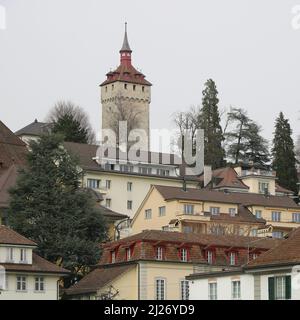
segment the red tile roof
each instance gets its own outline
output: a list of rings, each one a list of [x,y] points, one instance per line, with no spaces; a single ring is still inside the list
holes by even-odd
[[[2,244],[21,245],[32,246],[34,247],[38,245],[34,242],[21,235],[10,228],[6,226],[2,225],[0,225],[0,245]]]
[[[121,65],[114,71],[112,71],[107,74],[107,80],[106,80],[99,86],[103,86],[117,81],[127,82],[137,84],[146,85],[151,86],[152,84],[148,81],[146,80],[144,75],[133,67],[132,65]]]
[[[249,237],[233,235],[224,235],[204,234],[188,233],[174,232],[155,230],[146,230],[142,232],[114,242],[105,244],[103,247],[106,248],[116,246],[127,243],[131,242],[140,241],[164,241],[170,243],[175,243],[179,244],[183,243],[201,245],[207,246],[208,245],[212,245],[224,247],[234,247],[247,248],[250,242],[252,248],[268,249],[272,248],[284,240],[279,239],[267,238],[263,238]]]
[[[249,263],[245,268],[252,268],[272,266],[289,265],[294,265],[300,263],[300,228],[297,228],[289,234],[288,238],[282,241],[276,246],[272,249],[266,252],[254,260]]]

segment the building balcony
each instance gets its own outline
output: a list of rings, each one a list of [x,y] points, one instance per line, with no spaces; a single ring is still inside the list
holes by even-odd
[[[276,172],[274,171],[270,171],[258,169],[252,169],[250,170],[242,170],[240,176],[240,177],[255,176],[273,177],[276,177]]]
[[[192,214],[187,214],[183,212],[178,211],[175,213],[177,218],[182,221],[197,222],[204,222],[209,221],[211,220],[210,216],[204,214],[206,213],[202,212],[196,212]]]

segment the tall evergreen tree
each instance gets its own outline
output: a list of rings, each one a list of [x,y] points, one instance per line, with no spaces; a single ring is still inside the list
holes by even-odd
[[[76,105],[70,101],[58,101],[50,111],[46,121],[52,124],[52,132],[57,133],[63,135],[65,141],[72,142],[93,144],[95,141],[95,134],[90,123],[89,118],[85,111],[80,107]]]
[[[79,187],[80,175],[77,165],[77,161],[69,155],[61,145],[62,138],[55,135],[45,135],[37,142],[33,141],[30,145],[32,152],[28,154],[28,167],[21,171],[15,188],[11,192],[9,223],[16,231],[33,240],[38,244],[37,252],[43,257],[61,266],[71,270],[73,277],[83,274],[88,270],[88,266],[96,264],[100,256],[99,243],[106,238],[106,228],[102,213],[97,210],[90,195]]]
[[[296,158],[294,148],[294,143],[292,137],[292,130],[289,123],[288,119],[285,118],[281,111],[275,123],[275,131],[274,135],[272,152],[273,160],[273,169],[277,171],[278,183],[282,186],[297,193],[298,192],[297,181]]]
[[[210,78],[205,84],[205,88],[203,92],[202,106],[201,111],[199,117],[199,122],[200,126],[204,131],[204,160],[205,164],[210,165],[215,169],[224,166],[224,161],[225,153],[223,148],[222,143],[224,139],[222,129],[220,122],[220,116],[218,106],[219,101],[218,97],[218,93],[215,82]]]
[[[246,111],[240,108],[232,108],[228,115],[228,125],[231,125],[231,130],[225,134],[226,139],[227,151],[227,157],[233,160],[236,165],[240,161],[252,161],[257,164],[267,165],[270,160],[267,140],[261,136],[261,127],[255,122],[249,118]]]
[[[52,132],[55,134],[61,134],[64,138],[64,140],[69,142],[84,143],[84,144],[88,143],[88,134],[86,129],[81,127],[80,123],[76,120],[72,114],[63,114],[53,125]]]

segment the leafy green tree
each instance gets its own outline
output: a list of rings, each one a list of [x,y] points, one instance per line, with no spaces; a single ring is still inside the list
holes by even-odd
[[[72,274],[70,281],[88,271],[88,267],[98,262],[101,253],[98,245],[106,238],[106,225],[102,213],[97,209],[89,193],[80,188],[79,182],[81,175],[78,168],[76,159],[69,155],[61,145],[62,137],[55,135],[45,135],[37,142],[33,141],[30,145],[32,152],[28,154],[28,166],[20,172],[16,186],[11,192],[9,223],[16,231],[33,240],[38,244],[37,252],[44,258],[70,270]]]
[[[266,165],[270,161],[268,147],[268,141],[261,136],[261,127],[257,123],[250,119],[246,111],[240,108],[232,108],[227,117],[227,126],[231,128],[225,135],[226,139],[227,151],[227,157],[233,160],[236,165],[240,161],[252,161],[257,164]]]
[[[205,164],[210,165],[215,169],[224,166],[224,162],[225,152],[222,145],[224,139],[222,129],[220,122],[220,116],[218,106],[219,101],[218,97],[218,93],[215,82],[210,78],[205,84],[205,88],[203,91],[202,107],[198,119],[200,126],[204,131],[204,155],[205,159],[204,160]]]
[[[288,119],[285,118],[281,111],[275,123],[275,131],[274,135],[272,152],[273,160],[273,169],[277,171],[278,183],[282,186],[297,193],[298,191],[297,184],[298,180],[297,177],[296,162],[296,158],[294,148],[294,143],[292,137],[292,130],[289,123]]]

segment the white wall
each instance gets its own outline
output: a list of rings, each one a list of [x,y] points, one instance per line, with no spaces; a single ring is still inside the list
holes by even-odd
[[[32,248],[18,246],[8,245],[0,245],[0,263],[2,263],[11,262],[7,260],[7,252],[8,248],[13,248],[13,263],[15,263],[19,264],[20,262],[20,252],[22,248],[26,250],[26,260],[27,264],[32,264]]]
[[[199,279],[190,281],[190,300],[208,300],[209,291],[208,290],[208,286],[209,282],[217,282],[217,296],[218,300],[232,300],[231,293],[231,282],[234,280],[241,280],[241,300],[254,300],[254,277],[251,275],[247,275],[243,274],[238,276],[234,275],[228,276],[216,277],[212,279]]]
[[[17,274],[11,273],[6,274],[7,280],[7,287],[4,291],[0,291],[0,300],[57,300],[57,284],[59,277],[55,275],[30,274],[22,273]],[[27,290],[24,292],[17,292],[17,275],[27,276]],[[44,277],[45,292],[35,292],[35,276],[40,276]]]

